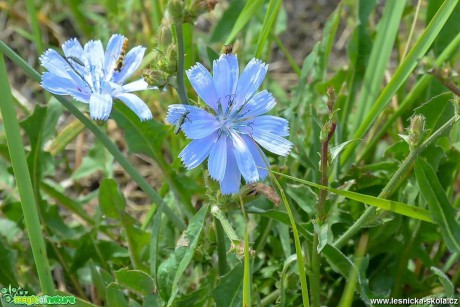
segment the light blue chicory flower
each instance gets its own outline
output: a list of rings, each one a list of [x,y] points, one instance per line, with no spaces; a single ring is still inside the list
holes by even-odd
[[[293,144],[284,138],[289,135],[288,121],[279,117],[268,115],[261,115],[272,109],[276,103],[272,95],[266,90],[256,93],[265,76],[268,66],[258,59],[252,59],[239,77],[238,57],[233,54],[224,54],[213,63],[213,76],[208,72],[204,66],[198,63],[187,71],[187,75],[196,92],[210,108],[210,112],[194,106],[181,104],[170,105],[168,110],[167,121],[172,124],[180,124],[183,120],[182,129],[186,136],[192,140],[179,155],[188,170],[200,165],[208,156],[208,169],[211,177],[219,182],[223,194],[238,193],[241,182],[241,175],[248,184],[264,178],[268,175],[267,166],[268,160],[259,145],[271,152],[285,156],[290,152]]]
[[[148,89],[148,84],[142,79],[126,84],[124,83],[135,71],[139,67],[145,52],[145,47],[137,46],[131,49],[124,57],[121,68],[119,67],[121,63],[116,64],[121,58],[119,57],[127,51],[122,49],[126,38],[119,34],[115,34],[110,37],[105,53],[101,41],[97,40],[87,42],[83,48],[78,40],[74,38],[65,42],[62,46],[65,58],[61,56],[58,52],[52,49],[47,50],[40,58],[41,64],[49,71],[42,74],[42,87],[53,94],[62,95],[70,95],[76,100],[89,104],[90,115],[92,119],[107,120],[111,112],[114,97],[119,99],[135,112],[141,120],[147,120],[152,118],[152,113],[142,99],[130,92]]]

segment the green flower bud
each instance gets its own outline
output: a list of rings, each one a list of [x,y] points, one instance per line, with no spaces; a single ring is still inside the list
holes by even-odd
[[[169,0],[168,6],[168,10],[170,14],[174,21],[174,22],[179,23],[183,22],[184,18],[185,10],[185,1],[183,0]]]
[[[176,73],[177,69],[177,45],[170,45],[167,50],[166,54],[167,58],[167,62],[166,71],[167,72],[170,74]]]
[[[156,86],[160,88],[164,87],[167,83],[167,81],[165,77],[164,72],[159,70],[155,69],[148,68],[143,70],[143,77],[146,82],[147,82],[149,86]]]
[[[411,122],[409,130],[409,134],[407,140],[406,140],[408,143],[410,148],[413,149],[417,147],[420,143],[422,139],[423,135],[425,131],[425,118],[422,114],[417,114],[412,117],[411,118]]]
[[[202,14],[212,11],[215,7],[218,2],[217,0],[193,0],[190,5],[186,9],[185,17],[185,21],[193,23],[197,18],[199,16]]]
[[[158,45],[163,52],[172,42],[173,41],[172,36],[172,32],[169,26],[165,25],[161,25],[158,30],[157,37]]]

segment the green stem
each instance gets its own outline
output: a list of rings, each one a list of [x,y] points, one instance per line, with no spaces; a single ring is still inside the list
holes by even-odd
[[[184,39],[183,34],[182,23],[176,23],[175,25],[176,31],[176,35],[178,48],[177,71],[177,88],[180,99],[183,104],[189,104],[185,85],[185,81],[184,77],[185,73],[185,60]]]
[[[4,124],[7,142],[13,169],[21,200],[21,205],[28,233],[41,288],[44,294],[53,295],[54,291],[54,286],[48,261],[46,252],[46,248],[38,215],[37,204],[34,195],[30,176],[27,164],[21,135],[8,80],[3,54],[0,51],[0,91],[3,96],[0,100],[0,108]]]
[[[249,241],[248,218],[244,209],[244,205],[240,194],[240,203],[244,220],[245,227],[244,230],[244,265],[243,288],[243,307],[251,307],[251,268],[250,264]]]
[[[61,96],[52,95],[61,103],[95,135],[114,158],[134,180],[147,195],[151,200],[159,205],[164,203],[163,199],[158,194],[150,185],[139,173],[123,155],[112,141],[90,120],[74,106],[74,104]],[[38,82],[41,80],[40,75],[2,41],[0,41],[0,52],[2,52],[6,55],[32,78]],[[164,212],[180,231],[185,230],[186,226],[184,222],[167,206],[163,206]]]
[[[310,279],[311,288],[310,291],[311,296],[312,306],[319,307],[320,305],[320,265],[321,261],[320,254],[317,250],[317,247],[319,243],[319,238],[317,232],[315,231],[313,238],[311,254],[312,255],[310,269],[311,270]]]
[[[289,217],[294,237],[295,248],[296,250],[297,260],[299,272],[299,278],[301,283],[302,297],[304,307],[309,307],[309,297],[307,284],[307,280],[305,271],[304,258],[302,252],[302,247],[300,241],[299,236],[296,225],[295,219],[291,210],[290,206],[283,189],[276,178],[271,170],[269,169],[271,177],[273,181],[279,189],[282,199]]]
[[[378,196],[385,199],[391,195],[410,169],[413,163],[418,156],[420,154],[448,129],[460,119],[459,115],[455,115],[436,131],[425,141],[418,147],[411,151],[400,167],[387,184]],[[373,215],[377,207],[369,206],[357,221],[334,243],[334,247],[340,248],[348,242],[369,220]]]

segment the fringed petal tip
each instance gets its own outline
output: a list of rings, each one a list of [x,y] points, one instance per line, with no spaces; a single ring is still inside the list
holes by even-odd
[[[264,69],[268,69],[268,67],[269,65],[264,62],[263,61],[259,59],[254,58],[252,59],[251,59],[249,63],[248,62],[248,66],[250,64],[254,64],[262,66]]]
[[[64,49],[66,45],[70,44],[77,43],[79,44],[79,40],[76,38],[71,38],[67,40],[60,46]]]
[[[43,66],[45,66],[45,61],[47,61],[50,56],[51,53],[56,52],[54,49],[51,48],[47,49],[39,58],[39,62],[40,60],[41,66],[45,67]]]
[[[192,73],[193,73],[194,70],[198,69],[203,66],[202,64],[197,62],[196,64],[192,66],[188,69],[186,71],[187,76]]]
[[[127,38],[123,35],[118,33],[114,33],[113,35],[112,33],[111,39],[113,39],[117,37],[120,37],[124,39]]]

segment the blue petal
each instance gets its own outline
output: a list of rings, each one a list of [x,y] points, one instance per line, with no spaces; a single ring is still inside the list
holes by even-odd
[[[123,86],[123,90],[127,92],[131,92],[149,89],[148,83],[142,78],[124,85]]]
[[[82,102],[89,103],[91,93],[87,87],[81,84],[76,84],[73,80],[61,77],[50,72],[45,72],[42,76],[42,80],[41,84],[43,88],[50,92],[54,94],[61,95],[70,95],[77,100]]]
[[[216,91],[213,80],[210,74],[202,64],[198,63],[194,66],[186,71],[188,77],[191,84],[201,99],[209,106],[213,109],[217,111],[217,102],[219,98]]]
[[[102,73],[102,70],[104,62],[104,51],[103,46],[100,40],[94,41],[92,40],[85,44],[84,49],[84,56],[88,62],[89,66],[90,64],[91,69],[96,71],[96,73]]]
[[[269,173],[268,169],[270,168],[270,164],[268,159],[262,150],[253,139],[246,135],[242,135],[242,137],[246,143],[256,164],[260,179],[264,179],[268,174]]]
[[[222,181],[220,181],[220,185],[222,194],[231,194],[238,193],[241,182],[241,174],[238,167],[233,151],[231,147],[231,142],[227,142],[227,165],[224,177]]]
[[[187,137],[191,139],[199,139],[208,136],[214,132],[220,127],[220,123],[213,117],[209,119],[194,119],[190,116],[188,116],[186,122],[182,125],[182,129]]]
[[[264,79],[269,66],[257,59],[252,59],[247,65],[242,73],[240,77],[236,91],[236,102],[235,106],[237,107],[241,106],[244,102],[248,101],[255,93],[260,86]]]
[[[187,169],[192,169],[196,167],[202,163],[208,156],[214,144],[217,139],[217,134],[213,134],[205,138],[197,140],[192,140],[182,151],[179,155],[179,157],[185,165]]]
[[[223,55],[224,59],[228,62],[228,69],[229,67],[228,75],[229,81],[232,86],[230,93],[235,93],[238,84],[239,72],[239,66],[237,58],[237,56],[233,54],[224,55],[226,54]]]
[[[197,120],[204,119],[213,120],[214,116],[203,110],[197,107],[189,105],[179,104],[168,105],[168,113],[166,119],[168,123],[175,125],[179,119],[183,114],[188,113],[187,116],[190,120]]]
[[[253,182],[258,180],[259,178],[258,170],[252,155],[245,141],[241,137],[241,136],[236,133],[231,133],[233,149],[238,166],[241,173],[246,182]]]
[[[83,53],[83,49],[80,43],[76,38],[73,38],[68,40],[61,46],[66,57],[75,57],[82,60]]]
[[[118,34],[113,34],[109,40],[108,45],[107,43],[106,50],[104,56],[105,61],[104,62],[104,69],[106,73],[106,75],[112,75],[116,65],[117,60],[120,56],[123,44],[125,40],[125,36]]]
[[[141,63],[145,52],[146,48],[141,46],[136,46],[129,51],[126,55],[121,71],[118,73],[114,73],[113,78],[114,82],[123,83],[137,70]]]
[[[275,134],[279,136],[289,136],[289,123],[286,119],[279,117],[268,115],[263,116],[259,116],[255,118],[252,122],[253,131],[258,130],[264,132],[269,132]]]
[[[119,94],[115,96],[113,96],[121,100],[132,110],[136,113],[136,114],[142,121],[152,119],[152,114],[150,110],[143,100],[141,99],[137,96],[133,94],[129,93],[122,93],[124,94]]]
[[[275,134],[269,132],[265,132],[260,130],[254,130],[252,137],[253,137],[256,142],[269,151],[279,155],[286,156],[288,155],[293,145],[291,142]]]
[[[265,113],[269,111],[276,105],[276,101],[270,92],[263,90],[251,98],[243,108],[242,113],[245,114],[245,117],[251,117],[260,115]]]
[[[112,104],[112,99],[111,95],[106,94],[104,95],[96,93],[93,93],[90,98],[90,115],[92,119],[101,120],[107,120],[111,112]]]
[[[236,56],[223,54],[219,59],[213,62],[213,81],[215,86],[216,92],[223,105],[224,109],[227,107],[227,103],[231,97],[235,92],[236,87],[238,78],[238,65],[236,61],[236,69],[235,71],[234,62],[228,58],[232,57],[236,60]]]
[[[210,175],[214,180],[220,181],[224,178],[225,171],[227,164],[227,138],[221,136],[217,141],[213,147],[210,153],[208,163],[208,168]]]
[[[40,58],[41,65],[47,69],[50,72],[54,74],[64,78],[68,78],[69,76],[66,69],[70,69],[69,65],[59,53],[52,49],[48,49]]]

